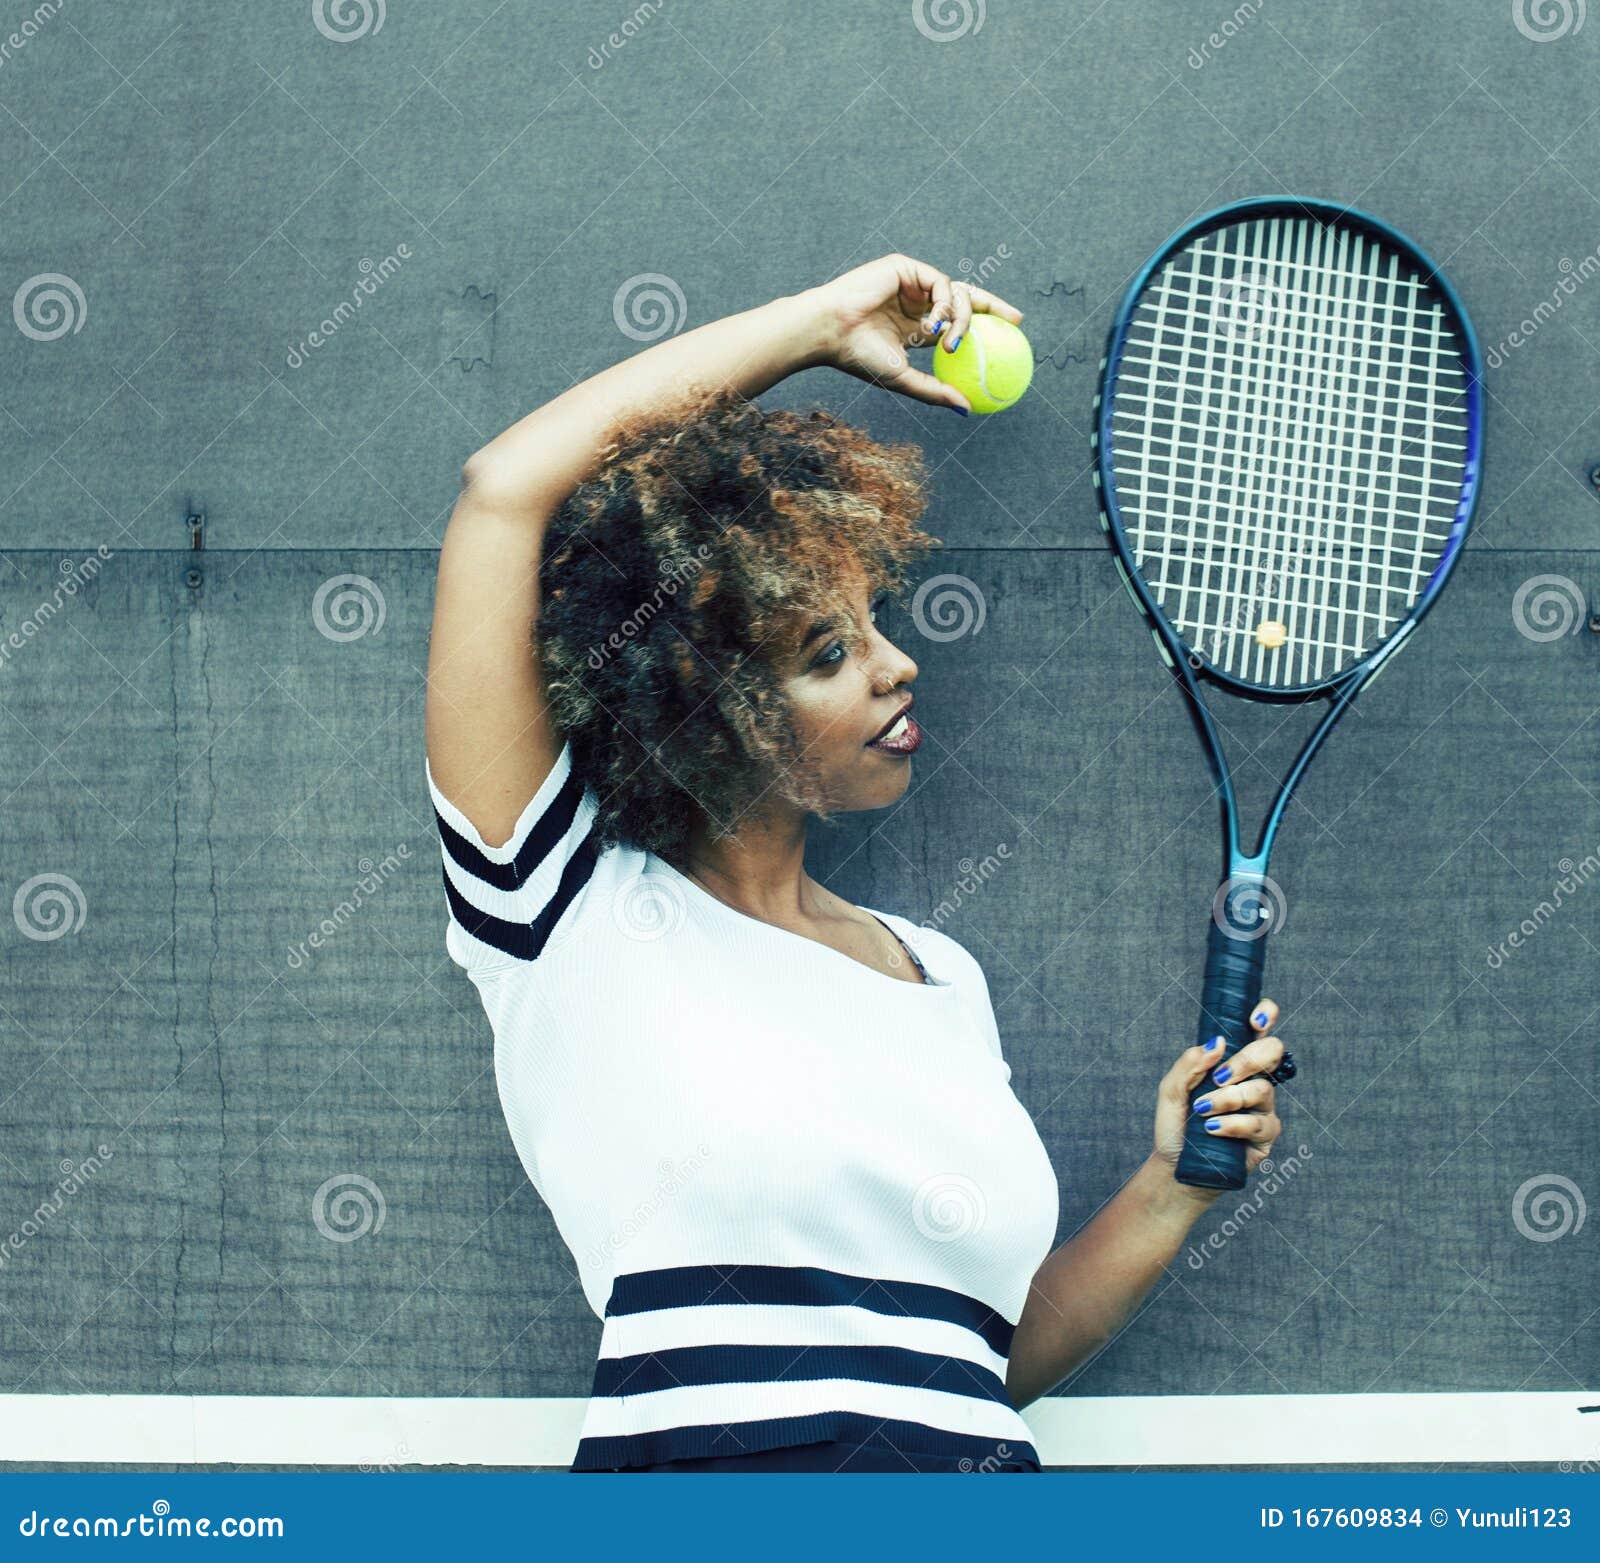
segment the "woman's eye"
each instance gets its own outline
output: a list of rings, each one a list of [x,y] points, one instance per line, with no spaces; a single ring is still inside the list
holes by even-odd
[[[813,668],[831,668],[837,666],[846,654],[844,644],[836,641],[814,661]],[[872,622],[876,624],[881,613],[893,602],[891,594],[884,593],[874,599],[869,607],[869,615]]]

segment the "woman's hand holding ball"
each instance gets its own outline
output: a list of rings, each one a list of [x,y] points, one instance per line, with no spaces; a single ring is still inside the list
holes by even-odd
[[[1011,406],[1025,391],[1032,375],[1032,351],[1018,327],[1023,313],[994,293],[950,277],[934,267],[899,253],[854,268],[806,295],[816,307],[824,342],[821,361],[852,375],[932,405],[949,407],[961,413],[990,413]],[[934,374],[912,367],[907,350],[931,346],[934,350]]]

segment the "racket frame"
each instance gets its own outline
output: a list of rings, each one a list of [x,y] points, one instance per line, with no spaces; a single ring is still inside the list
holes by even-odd
[[[1308,765],[1359,692],[1373,681],[1423,620],[1452,573],[1475,511],[1480,487],[1483,440],[1483,366],[1478,340],[1458,294],[1436,264],[1408,236],[1356,207],[1311,197],[1264,196],[1245,199],[1209,211],[1175,231],[1132,278],[1113,319],[1099,371],[1091,442],[1095,458],[1092,471],[1102,530],[1106,533],[1123,586],[1148,622],[1160,656],[1178,683],[1204,748],[1221,812],[1223,884],[1265,881],[1271,849],[1289,802]],[[1356,226],[1397,251],[1437,292],[1460,344],[1466,418],[1462,490],[1447,539],[1424,589],[1403,620],[1366,657],[1326,679],[1296,686],[1264,686],[1230,675],[1185,643],[1144,579],[1122,522],[1114,470],[1114,380],[1134,317],[1150,281],[1173,255],[1215,229],[1271,216]],[[1240,839],[1238,800],[1214,720],[1201,695],[1202,680],[1244,699],[1273,704],[1299,704],[1326,697],[1330,706],[1304,742],[1276,794],[1252,852],[1245,852]],[[1242,1148],[1237,1175],[1217,1173],[1223,1181],[1204,1180],[1207,1186],[1242,1187]],[[1245,1040],[1224,1027],[1230,1057]],[[1201,1147],[1234,1159],[1226,1141]],[[1250,951],[1257,985],[1263,950]],[[1208,951],[1208,980],[1211,973],[1213,949]]]
[[[1361,688],[1371,683],[1428,612],[1453,571],[1477,504],[1483,444],[1482,361],[1476,336],[1455,289],[1428,256],[1401,232],[1358,209],[1312,197],[1253,197],[1215,209],[1177,230],[1135,275],[1115,315],[1100,368],[1091,441],[1096,458],[1093,473],[1101,524],[1111,545],[1125,588],[1150,625],[1157,647],[1184,692],[1211,765],[1223,812],[1224,861],[1230,870],[1264,873],[1272,843],[1290,796],[1315,753]],[[1400,252],[1443,298],[1461,343],[1467,416],[1467,450],[1463,465],[1463,490],[1447,540],[1425,588],[1404,619],[1367,657],[1325,680],[1296,686],[1262,686],[1233,676],[1187,646],[1142,577],[1123,524],[1112,466],[1114,408],[1110,390],[1132,321],[1149,280],[1176,253],[1211,230],[1273,214],[1360,226]],[[1216,728],[1199,694],[1202,679],[1242,698],[1271,703],[1305,703],[1320,696],[1331,699],[1331,707],[1306,741],[1281,786],[1253,853],[1243,854],[1238,835],[1237,801]]]

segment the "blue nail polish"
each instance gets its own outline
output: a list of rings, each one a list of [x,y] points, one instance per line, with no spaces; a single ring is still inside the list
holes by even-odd
[[[953,407],[952,410],[964,417],[970,416],[967,409]]]
[[[1268,1020],[1267,1013],[1263,1010],[1257,1012],[1253,1019],[1258,1026],[1265,1026]]]
[[[1230,1066],[1225,1064],[1218,1067],[1213,1073],[1213,1078],[1219,1084],[1225,1084],[1231,1076],[1232,1071]]]
[[[943,320],[936,322],[932,335],[936,338],[942,333],[948,323]]]
[[[1210,1098],[1206,1098],[1194,1104],[1194,1110],[1197,1114],[1204,1115],[1210,1112],[1212,1108],[1212,1102]]]
[[[1224,1038],[1220,1035],[1215,1037],[1205,1045],[1205,1051],[1213,1051],[1224,1043]]]
[[[962,339],[959,334],[952,339],[950,346],[950,351],[953,352],[958,348]]]
[[[1206,1122],[1205,1127],[1206,1131],[1212,1133],[1218,1132],[1220,1128],[1220,1119],[1212,1118]]]

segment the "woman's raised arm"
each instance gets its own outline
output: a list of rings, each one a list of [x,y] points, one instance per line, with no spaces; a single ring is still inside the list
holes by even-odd
[[[1016,309],[980,289],[954,288],[945,273],[903,255],[890,255],[812,288],[673,336],[582,382],[519,420],[469,457],[441,550],[429,658],[425,721],[428,760],[435,782],[492,847],[504,842],[555,762],[563,739],[551,723],[536,650],[539,563],[544,527],[564,499],[593,471],[616,434],[632,425],[669,420],[711,391],[752,397],[806,367],[829,365],[925,402],[966,410],[960,393],[908,363],[906,347],[927,344],[947,324],[946,340],[958,339],[975,309],[1021,319]]]
[[[515,423],[468,459],[440,553],[429,654],[425,725],[428,760],[436,783],[492,847],[504,842],[559,755],[562,738],[551,722],[536,648],[540,557],[546,522],[567,495],[591,472],[617,429],[641,419],[670,416],[702,390],[721,385],[753,396],[793,371],[821,361],[813,308],[797,298],[783,298],[664,341],[566,391]]]

